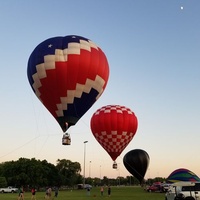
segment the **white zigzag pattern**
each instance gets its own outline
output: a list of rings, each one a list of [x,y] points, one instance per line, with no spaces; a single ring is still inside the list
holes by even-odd
[[[81,49],[88,50],[86,51],[91,51],[91,48],[94,48],[98,50],[98,48],[96,44],[95,44],[91,41],[80,40],[80,43],[77,43],[73,42],[68,44],[68,48],[64,49],[65,50],[57,49],[55,51],[55,55],[46,55],[44,58],[44,63],[43,63],[36,65],[36,69],[37,71],[36,73],[32,75],[32,77],[34,81],[33,85],[32,85],[38,98],[42,101],[40,98],[41,92],[40,94],[39,89],[42,85],[40,79],[47,77],[46,70],[53,69],[55,69],[55,62],[66,62],[68,59],[68,55],[71,54],[75,54],[80,55]],[[75,90],[69,90],[65,92],[67,93],[65,97],[60,97],[61,104],[57,104],[57,108],[56,113],[58,117],[63,116],[63,110],[67,110],[67,104],[73,103],[75,97],[80,98],[83,92],[88,93],[89,93],[92,88],[93,88],[99,92],[98,96],[95,98],[97,99],[101,96],[105,82],[101,77],[97,75],[95,79],[96,80],[87,79],[85,84],[81,84],[77,83],[76,88]],[[50,45],[49,48],[51,47]]]
[[[95,81],[88,79],[87,80],[85,85],[81,84],[77,84],[75,90],[68,90],[67,92],[67,96],[63,97],[60,97],[61,103],[57,105],[58,111],[57,109],[56,113],[58,117],[63,116],[63,110],[67,110],[67,104],[71,104],[75,101],[74,100],[75,97],[80,98],[83,92],[88,93],[89,93],[92,88],[93,88],[99,92],[98,97],[97,95],[96,100],[100,97],[103,91],[103,87],[105,83],[105,82],[101,77],[97,75],[95,79]]]

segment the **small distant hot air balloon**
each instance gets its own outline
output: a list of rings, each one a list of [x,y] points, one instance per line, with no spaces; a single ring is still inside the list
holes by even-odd
[[[136,178],[139,180],[140,184],[141,184],[143,180],[149,165],[150,159],[150,158],[147,152],[141,149],[134,149],[125,154],[123,161],[124,165],[129,172]]]
[[[122,152],[130,142],[133,138],[136,133],[138,124],[137,118],[133,112],[128,108],[124,106],[116,105],[106,105],[108,106],[104,106],[96,111],[93,115],[91,119],[91,129],[93,134],[96,139],[100,144],[107,152],[110,156],[114,162],[113,166],[116,170],[117,166],[116,159]]]
[[[189,170],[184,168],[180,168],[175,170],[168,176],[167,181],[167,182],[171,182],[172,183],[182,181],[196,182],[200,182],[200,179],[196,174]]]
[[[65,134],[63,136],[67,135],[66,131],[71,126],[76,124],[78,120],[82,117],[101,95],[106,87],[109,76],[109,67],[107,59],[103,51],[94,43],[90,40],[80,36],[71,35],[63,37],[56,37],[45,40],[37,46],[29,57],[27,71],[29,82],[35,94],[57,121]]]

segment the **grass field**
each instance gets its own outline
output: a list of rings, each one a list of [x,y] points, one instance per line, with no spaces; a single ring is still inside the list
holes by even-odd
[[[146,192],[143,188],[139,187],[124,187],[120,186],[122,187],[112,187],[111,190],[111,195],[112,196],[108,197],[107,192],[107,188],[104,189],[104,196],[100,196],[100,188],[98,187],[91,190],[90,194],[89,196],[85,190],[79,190],[59,191],[58,197],[53,199],[62,200],[100,200],[104,199],[111,200],[164,200],[165,198],[165,194],[163,193],[150,193]],[[15,200],[17,199],[17,195],[16,193],[14,194],[0,194],[0,200]],[[45,192],[37,192],[36,195],[36,199],[39,200],[44,200]],[[24,195],[24,200],[30,200],[31,198],[31,193],[29,192],[25,192]]]

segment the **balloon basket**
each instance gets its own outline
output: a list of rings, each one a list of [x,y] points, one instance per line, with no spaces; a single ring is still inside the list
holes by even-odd
[[[66,134],[63,135],[62,141],[62,145],[70,145],[71,144],[71,140],[70,135],[66,133]]]
[[[113,169],[117,169],[117,163],[115,161],[113,164]]]

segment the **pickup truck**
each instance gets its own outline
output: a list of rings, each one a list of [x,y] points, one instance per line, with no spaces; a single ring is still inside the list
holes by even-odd
[[[14,193],[18,192],[18,188],[15,188],[11,186],[6,187],[8,188],[0,188],[0,193]]]
[[[171,185],[169,190],[168,191],[165,195],[165,200],[183,200],[181,199],[188,200],[196,200],[200,198],[200,182],[188,182],[184,181],[186,182],[177,182]]]

